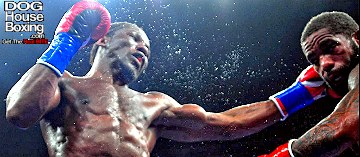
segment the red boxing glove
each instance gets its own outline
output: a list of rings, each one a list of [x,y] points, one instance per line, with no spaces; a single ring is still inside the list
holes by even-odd
[[[62,76],[63,73],[70,62],[72,58],[75,54],[80,48],[93,43],[99,39],[106,35],[110,27],[110,15],[106,8],[99,3],[94,1],[84,0],[77,3],[65,13],[58,26],[55,32],[55,35],[53,40],[49,47],[38,60],[37,63],[42,64],[48,67],[54,71],[58,76]]]
[[[326,85],[321,77],[316,71],[312,65],[308,67],[307,70],[304,70],[298,79],[305,87],[314,98],[316,100],[327,95],[333,98],[341,98],[341,96],[339,95],[333,90]]]
[[[310,66],[304,70],[299,76],[296,82],[286,89],[268,98],[273,101],[279,110],[282,116],[281,120],[285,120],[288,116],[307,106],[311,105],[315,101],[327,95],[335,98],[339,98],[339,96],[325,84],[325,81],[321,77],[316,71],[313,66]]]
[[[281,145],[274,150],[274,151],[269,154],[265,155],[261,155],[257,157],[294,157],[294,156],[291,150],[291,145],[293,141],[294,143],[295,139],[293,139],[288,142],[282,145]]]
[[[61,32],[66,32],[79,39],[83,42],[82,46],[94,43],[99,39],[106,35],[110,27],[111,22],[111,18],[110,14],[106,8],[99,3],[95,1],[91,0],[83,0],[73,5],[71,9],[66,12],[62,18],[55,32],[55,35]]]

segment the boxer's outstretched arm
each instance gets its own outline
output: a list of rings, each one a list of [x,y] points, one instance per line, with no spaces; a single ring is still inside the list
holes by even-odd
[[[6,103],[7,105],[6,110],[6,118],[12,123],[21,128],[26,128],[30,126],[37,121],[46,113],[50,110],[57,106],[60,100],[60,94],[58,84],[59,79],[54,72],[47,67],[40,64],[36,64],[26,72],[16,84],[12,88],[9,92],[7,96]]]
[[[197,105],[193,104],[177,105],[166,110],[160,116],[153,124],[159,128],[159,136],[162,137],[184,142],[206,141],[213,140],[231,140],[249,135],[257,132],[273,124],[281,118],[281,114],[275,105],[273,101],[268,100],[268,101],[259,102],[247,105],[244,105],[219,113],[206,112],[203,108]]]
[[[310,66],[301,73],[296,81],[288,88],[270,97],[270,100],[237,107],[221,113],[212,113],[204,111],[202,108],[196,105],[188,105],[172,107],[165,111],[159,119],[157,123],[164,128],[161,129],[161,136],[181,141],[223,140],[240,138],[257,132],[274,123],[281,118],[281,120],[285,120],[290,115],[307,106],[312,104],[316,100],[324,96],[326,87],[324,82],[317,72],[315,70],[313,66]],[[176,104],[171,101],[167,104]]]

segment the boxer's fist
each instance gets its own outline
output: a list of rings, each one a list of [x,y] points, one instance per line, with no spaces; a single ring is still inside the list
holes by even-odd
[[[274,95],[269,98],[275,103],[282,115],[282,120],[286,119],[288,115],[290,115],[303,108],[311,104],[316,100],[323,97],[329,93],[331,93],[330,96],[337,97],[335,93],[328,88],[324,81],[320,76],[315,70],[313,66],[309,66],[300,74],[296,82],[294,83],[288,88]]]
[[[298,82],[306,88],[306,89],[312,97],[311,103],[313,102],[312,100],[317,100],[320,98],[324,97],[326,94],[325,92],[326,86],[325,82],[315,70],[313,66],[309,66],[304,70],[302,72],[299,76],[298,78]]]
[[[66,12],[62,18],[54,34],[58,34],[62,32],[66,33],[78,39],[82,42],[82,45],[87,45],[89,40],[91,44],[95,42],[106,34],[110,27],[110,15],[106,8],[99,3],[94,1],[87,0],[83,0],[73,5],[71,9]]]
[[[99,3],[94,1],[87,0],[83,0],[73,5],[71,9],[66,12],[60,22],[55,32],[55,35],[49,47],[38,60],[37,63],[42,64],[48,67],[54,71],[58,76],[62,76],[62,75],[70,61],[77,51],[82,47],[90,44],[96,41],[101,38],[106,34],[110,27],[110,15],[108,11]]]

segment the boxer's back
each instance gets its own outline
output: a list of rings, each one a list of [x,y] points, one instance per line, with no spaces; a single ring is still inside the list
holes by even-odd
[[[158,100],[157,96],[140,93],[132,90],[126,87],[115,86],[100,79],[86,78],[66,78],[61,80],[59,84],[61,92],[61,101],[58,107],[46,115],[41,122],[43,135],[48,147],[50,156],[54,156],[58,155],[63,156],[148,156],[155,142],[148,139],[156,139],[155,134],[149,126],[153,120],[167,107]]]

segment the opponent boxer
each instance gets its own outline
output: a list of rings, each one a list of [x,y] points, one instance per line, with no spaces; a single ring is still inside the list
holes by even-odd
[[[359,48],[358,34],[359,28],[355,21],[347,14],[339,12],[326,12],[312,19],[304,30],[303,37],[301,42],[305,55],[312,65],[305,69],[294,84],[288,88],[270,97],[270,101],[259,102],[248,105],[244,105],[218,114],[206,112],[202,114],[196,113],[200,119],[190,118],[192,111],[194,115],[194,110],[190,110],[186,115],[184,111],[171,113],[172,119],[166,116],[167,121],[162,124],[168,128],[160,130],[161,134],[176,140],[183,141],[219,140],[239,138],[256,132],[274,123],[279,120],[284,120],[290,115],[303,108],[311,104],[318,99],[326,95],[335,98],[343,98],[335,109],[335,111],[299,139],[295,141],[292,147],[288,143],[281,146],[271,154],[264,156],[290,156],[291,147],[298,156],[332,156],[340,154],[343,151],[353,145],[358,147],[359,139],[358,122],[359,118],[358,105],[358,46]],[[183,121],[176,121],[177,118],[186,119],[190,119],[193,128],[187,128]],[[268,110],[263,111],[266,106]]]
[[[302,34],[301,41],[301,45],[304,53],[309,62],[313,65],[315,69],[321,76],[329,87],[344,95],[343,99],[338,103],[334,111],[328,116],[308,131],[298,139],[294,139],[278,147],[270,155],[262,155],[262,157],[295,157],[305,157],[336,156],[342,153],[345,149],[350,148],[358,152],[359,148],[359,86],[358,82],[359,78],[359,41],[358,37],[359,27],[357,23],[347,14],[339,12],[325,12],[313,17],[306,26]]]

